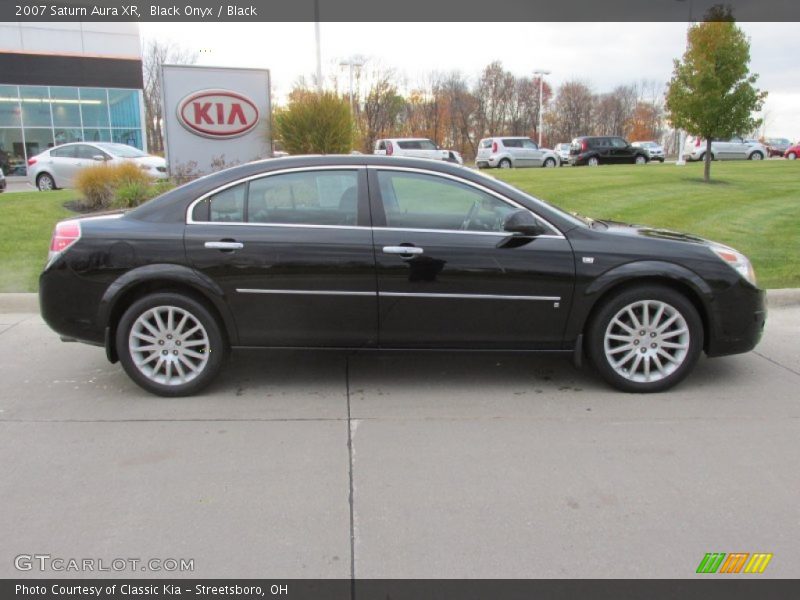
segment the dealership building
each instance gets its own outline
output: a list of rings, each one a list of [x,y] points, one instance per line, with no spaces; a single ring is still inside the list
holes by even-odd
[[[0,166],[6,174],[23,174],[27,159],[57,144],[79,141],[110,141],[124,143],[146,150],[144,118],[142,60],[138,23],[0,23]]]

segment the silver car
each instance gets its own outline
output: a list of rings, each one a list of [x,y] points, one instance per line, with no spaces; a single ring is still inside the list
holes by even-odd
[[[154,179],[163,179],[167,177],[166,162],[164,158],[147,154],[136,148],[125,144],[105,142],[77,142],[63,144],[49,149],[29,159],[27,173],[29,183],[42,191],[74,187],[76,175],[84,168],[101,163],[114,164],[125,162],[133,162]]]
[[[665,152],[663,147],[655,141],[635,141],[630,144],[635,147],[641,147],[647,151],[650,161],[658,161],[662,163],[665,161]]]
[[[712,160],[761,160],[767,157],[768,153],[766,147],[756,140],[749,140],[737,137],[724,140],[714,139],[711,144]],[[706,140],[698,137],[688,136],[684,148],[684,153],[687,160],[704,160],[707,145]]]
[[[560,160],[557,154],[552,150],[541,148],[528,137],[514,136],[483,138],[479,143],[476,159],[476,167],[481,168],[551,167],[559,166]]]
[[[571,144],[569,143],[560,143],[555,145],[554,151],[559,157],[560,161],[562,165],[569,165],[570,148]]]

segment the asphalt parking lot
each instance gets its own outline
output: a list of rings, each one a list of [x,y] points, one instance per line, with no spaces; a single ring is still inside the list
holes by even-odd
[[[103,349],[61,342],[34,313],[0,313],[0,450],[4,466],[0,484],[0,577],[81,576],[77,573],[18,572],[13,557],[38,552],[66,558],[194,558],[194,577],[448,577],[609,577],[690,578],[706,552],[769,552],[775,555],[762,577],[798,577],[800,561],[800,443],[800,305],[771,308],[765,339],[755,353],[702,361],[690,379],[670,393],[644,396],[617,393],[563,357],[511,355],[377,354],[238,352],[209,392],[197,398],[163,399],[145,394],[129,381],[119,366],[106,363]]]

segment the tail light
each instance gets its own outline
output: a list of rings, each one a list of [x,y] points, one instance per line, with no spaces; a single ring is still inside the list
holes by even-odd
[[[386,152],[387,156],[392,156],[393,154],[393,146],[392,142],[387,142],[386,145]]]
[[[695,147],[700,147],[701,144],[701,140],[698,136],[695,140]]]
[[[584,152],[588,150],[588,141],[586,140],[582,140],[581,143],[581,151]]]
[[[493,153],[497,153],[498,149],[498,145],[496,141],[493,141],[492,146],[492,151]]]
[[[35,158],[29,158],[27,161],[27,165],[29,166],[33,166],[37,161],[37,159]]]
[[[54,230],[50,245],[48,261],[51,261],[70,247],[81,238],[81,228],[79,220],[68,220],[57,223]]]

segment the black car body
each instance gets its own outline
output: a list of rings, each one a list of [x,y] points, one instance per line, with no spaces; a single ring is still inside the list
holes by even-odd
[[[40,278],[40,305],[45,321],[64,338],[105,346],[110,361],[121,359],[128,373],[143,387],[166,396],[191,393],[206,383],[204,374],[185,384],[161,385],[137,374],[137,360],[164,361],[182,351],[178,338],[203,349],[184,365],[213,363],[230,347],[464,349],[570,351],[579,359],[586,351],[596,365],[602,361],[605,314],[624,298],[648,298],[684,312],[687,334],[667,332],[687,341],[682,361],[703,350],[712,356],[749,351],[759,340],[765,317],[763,294],[703,239],[656,229],[580,219],[479,172],[443,162],[374,156],[328,156],[272,159],[236,167],[193,181],[128,212],[63,222],[55,230],[50,261]],[[603,375],[620,388],[638,391],[664,390],[686,374],[681,370],[657,381],[625,381],[624,371]],[[168,333],[180,329],[170,321],[189,314],[207,335],[201,339]],[[660,304],[644,305],[643,323]]]
[[[637,147],[630,144],[624,138],[615,136],[584,136],[573,139],[570,148],[570,165],[586,165],[595,166],[601,164],[646,164],[650,159],[649,154],[645,148]]]

